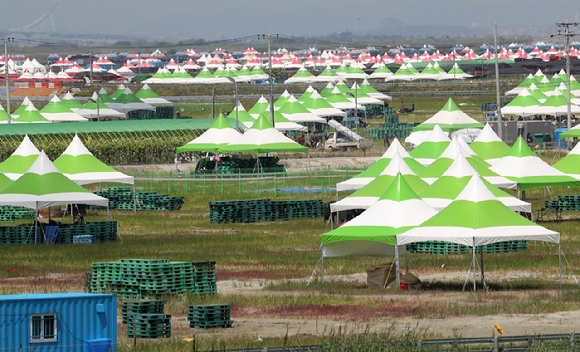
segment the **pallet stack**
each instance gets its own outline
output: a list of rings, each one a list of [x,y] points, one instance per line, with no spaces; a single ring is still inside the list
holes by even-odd
[[[33,219],[35,216],[35,212],[23,207],[3,206],[0,209],[0,221],[9,222],[13,222],[20,219],[29,219],[27,218]]]
[[[124,259],[116,262],[102,263],[92,263],[92,270],[91,293],[115,293],[126,299],[155,298],[165,294],[182,294],[188,292],[192,292],[196,294],[213,294],[217,291],[216,286],[215,261],[191,262],[171,262],[165,259],[155,260],[133,259]]]
[[[274,173],[281,173],[285,172],[284,166],[278,164],[280,158],[276,157],[259,157],[259,164],[260,166],[258,171],[256,159],[236,159],[228,157],[224,157],[218,162],[217,171],[216,168],[216,162],[212,160],[198,162],[194,174],[211,174],[216,173],[222,175],[237,175],[240,173],[255,173],[259,172]]]
[[[132,315],[137,314],[163,314],[165,301],[159,300],[137,300],[133,301],[126,301],[122,303],[122,324],[127,324]]]
[[[139,120],[162,119],[174,119],[174,107],[170,106],[157,106],[155,111],[145,110],[137,110],[131,111],[127,113],[127,120]]]
[[[180,210],[183,205],[184,197],[172,197],[154,192],[139,192],[135,193],[136,201],[136,205],[133,190],[129,187],[109,187],[105,192],[94,192],[95,194],[109,199],[109,209],[132,210],[135,208],[138,210]],[[106,207],[94,206],[90,206],[89,209],[99,211],[106,210]]]
[[[74,243],[74,237],[81,236],[86,239],[89,235],[92,243],[98,243],[116,241],[117,237],[117,221],[111,221],[109,222],[96,222],[83,224],[79,225],[75,224],[60,224],[54,225],[59,227],[59,231],[56,239],[55,244],[69,244]],[[0,227],[0,245],[22,245],[31,243],[35,243],[35,234],[33,224],[22,224],[18,226],[4,226]],[[36,243],[43,243],[46,224],[40,223],[37,229]]]
[[[197,294],[215,294],[217,290],[215,268],[216,261],[195,261],[191,263],[193,267],[193,280],[195,292]]]
[[[190,328],[200,329],[219,328],[231,328],[233,323],[230,319],[230,305],[193,305],[188,307],[188,313],[187,318],[190,323]]]
[[[272,201],[268,199],[256,199],[243,201],[238,200],[209,202],[210,214],[210,222],[215,223],[233,223],[237,222],[244,223],[250,223],[260,221],[266,221],[289,220],[299,218],[316,218],[324,216],[324,203],[320,200]]]
[[[149,338],[153,339],[160,338],[171,338],[171,315],[167,314],[132,314],[127,318],[128,328],[127,333],[128,337],[143,338]]]
[[[407,252],[412,253],[417,253],[438,255],[461,254],[469,252],[470,247],[453,243],[440,241],[426,241],[413,243],[407,245]],[[482,249],[484,253],[503,253],[514,252],[528,249],[528,240],[519,240],[517,241],[507,241],[476,247],[476,253],[480,253]]]

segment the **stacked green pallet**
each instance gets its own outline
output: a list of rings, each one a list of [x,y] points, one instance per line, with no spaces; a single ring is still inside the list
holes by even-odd
[[[127,318],[128,327],[127,331],[128,337],[143,338],[171,338],[171,315],[167,314],[133,314]]]
[[[0,245],[22,245],[35,242],[34,227],[31,225],[23,225],[19,226],[12,226],[0,227]],[[37,242],[42,242],[41,229],[38,230]]]
[[[135,300],[133,301],[126,301],[122,303],[122,324],[127,324],[129,319],[131,315],[136,314],[164,314],[164,306],[165,302],[161,300]]]
[[[562,196],[558,196],[558,201],[545,201],[545,207],[550,209],[554,209],[560,211],[569,211],[580,210],[580,196],[574,195],[566,195]]]
[[[73,243],[73,236],[92,236],[92,243],[99,242],[105,242],[116,241],[117,237],[117,225],[116,221],[110,221],[108,222],[101,222],[81,224],[56,224],[59,230],[54,244],[68,244]],[[44,234],[46,230],[46,224],[39,224],[37,228],[32,224],[24,224],[17,226],[10,226],[0,227],[0,245],[21,245],[29,243],[42,243],[44,239]],[[36,241],[35,240],[35,230],[37,230]]]
[[[215,294],[217,291],[216,278],[215,267],[216,261],[195,261],[191,262],[193,267],[193,273],[195,292],[197,294]]]
[[[162,119],[174,119],[174,107],[170,106],[158,106],[155,111],[145,110],[137,110],[131,111],[127,114],[128,120],[139,120]]]
[[[187,318],[190,323],[190,328],[202,329],[217,328],[231,328],[233,323],[230,319],[230,305],[193,305],[188,307],[188,313]]]
[[[35,212],[23,207],[1,206],[0,209],[0,221],[12,222],[21,219],[34,218]]]
[[[127,210],[131,210],[135,209],[140,210],[180,210],[184,202],[184,197],[174,197],[154,192],[138,192],[134,194],[130,187],[111,187],[103,192],[93,192],[96,194],[109,200],[109,209]],[[100,211],[108,209],[106,207],[96,206],[90,206],[91,211],[92,210]]]
[[[215,262],[173,262],[163,259],[156,260],[134,259],[124,259],[120,261],[105,263],[92,263],[92,269],[91,292],[98,293],[115,293],[126,299],[154,298],[166,294],[180,294],[188,292],[193,292],[197,294],[212,294],[216,292]]]
[[[413,243],[407,245],[407,252],[412,253],[430,254],[437,255],[460,254],[469,252],[471,247],[443,241],[426,241]],[[475,252],[479,253],[482,249],[484,253],[505,253],[523,250],[527,250],[528,246],[528,240],[519,240],[517,241],[506,241],[477,247]]]
[[[259,163],[254,159],[239,159],[228,157],[222,157],[218,163],[216,169],[216,162],[212,160],[201,161],[196,164],[194,175],[199,174],[211,174],[216,173],[222,175],[230,175],[234,176],[240,173],[255,173],[259,172],[274,173],[282,173],[286,171],[283,165],[278,164],[280,158],[276,157],[258,157]]]
[[[282,201],[272,201],[268,199],[255,199],[243,201],[238,200],[209,202],[210,213],[209,217],[211,223],[233,223],[235,222],[248,223],[259,221],[268,221],[287,220],[306,217],[311,218],[324,217],[324,203],[320,200],[304,200]]]

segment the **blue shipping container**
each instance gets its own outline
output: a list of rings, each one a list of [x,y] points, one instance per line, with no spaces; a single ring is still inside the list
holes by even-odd
[[[8,351],[29,351],[44,352],[69,351],[73,352],[100,351],[106,352],[110,348],[112,352],[116,351],[117,329],[117,307],[116,296],[108,294],[68,293],[64,292],[56,294],[32,294],[0,296],[0,349]]]

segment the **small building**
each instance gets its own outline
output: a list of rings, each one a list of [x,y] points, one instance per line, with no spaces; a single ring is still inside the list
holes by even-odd
[[[116,351],[117,327],[117,307],[116,296],[108,294],[69,293],[64,292],[55,294],[29,294],[0,296],[0,350],[17,351],[53,352],[61,351],[68,352],[101,352]]]

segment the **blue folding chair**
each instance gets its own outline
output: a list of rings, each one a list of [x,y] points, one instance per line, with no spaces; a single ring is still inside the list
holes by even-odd
[[[43,243],[46,244],[50,244],[54,245],[58,236],[59,228],[58,226],[46,226]]]

